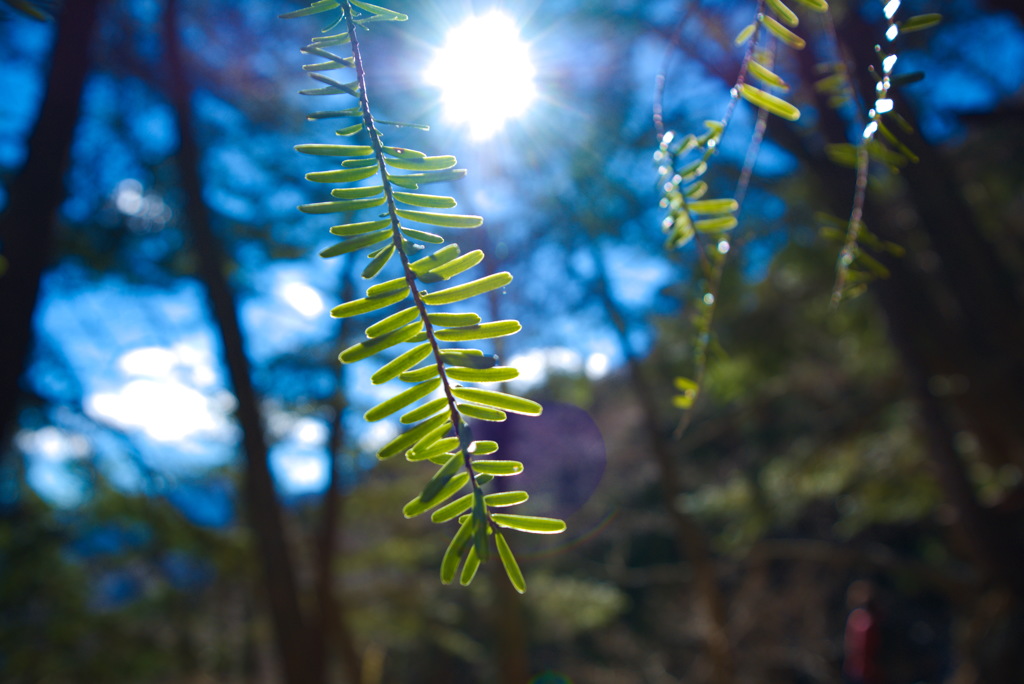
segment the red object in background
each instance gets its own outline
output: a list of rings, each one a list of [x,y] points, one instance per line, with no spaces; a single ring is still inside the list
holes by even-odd
[[[873,588],[869,583],[860,581],[852,584],[848,592],[848,604],[851,610],[847,620],[844,638],[844,657],[843,674],[847,684],[881,684],[881,675],[878,663],[879,647],[879,621],[872,608]]]

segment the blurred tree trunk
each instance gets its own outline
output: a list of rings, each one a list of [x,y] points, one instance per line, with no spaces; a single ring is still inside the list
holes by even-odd
[[[595,274],[593,287],[616,333],[629,373],[630,382],[641,408],[643,427],[659,473],[658,482],[663,507],[668,515],[678,553],[693,567],[695,591],[703,616],[703,635],[712,670],[712,680],[717,684],[730,684],[735,681],[734,658],[728,632],[728,618],[726,602],[719,583],[717,565],[707,536],[694,519],[680,508],[677,502],[683,485],[667,433],[658,418],[657,395],[650,386],[644,374],[640,359],[631,342],[627,321],[618,302],[613,296],[606,267],[596,239],[592,237],[588,240],[594,265]]]
[[[333,418],[327,445],[328,459],[328,481],[324,496],[321,524],[315,543],[315,591],[316,603],[313,607],[313,622],[310,636],[311,661],[318,670],[312,673],[314,681],[331,681],[329,668],[331,648],[336,646],[341,654],[341,665],[350,684],[359,684],[363,679],[362,657],[358,650],[347,619],[347,609],[337,587],[333,570],[335,559],[339,554],[341,522],[345,501],[341,486],[341,454],[345,440],[344,411],[347,404],[344,388],[345,365],[339,365],[336,390],[330,406]],[[348,255],[342,277],[341,301],[349,301],[355,298],[354,275],[354,255]],[[349,320],[341,319],[338,326],[338,338],[344,346]]]
[[[493,635],[495,639],[495,657],[498,668],[496,684],[522,684],[529,680],[530,673],[527,631],[521,597],[512,586],[501,564],[492,562],[488,579],[493,586],[493,602],[491,611]]]
[[[245,489],[246,511],[264,578],[276,646],[284,681],[290,684],[317,684],[312,673],[324,674],[322,664],[312,662],[308,630],[301,611],[295,568],[285,534],[282,511],[270,469],[260,400],[253,385],[235,298],[226,276],[228,260],[222,245],[213,230],[210,211],[203,199],[199,148],[192,126],[191,100],[193,91],[187,75],[178,28],[177,0],[167,0],[163,19],[163,35],[168,75],[168,94],[174,112],[180,143],[177,156],[180,181],[184,196],[183,229],[197,258],[198,277],[205,287],[214,322],[220,337],[231,386],[238,403],[236,416],[242,431],[242,446],[245,462]]]
[[[90,47],[101,0],[79,0],[66,3],[59,16],[43,101],[29,139],[26,161],[7,189],[9,201],[0,218],[0,254],[4,265],[0,265],[0,346],[0,433],[0,459],[15,428],[19,381],[25,370],[33,339],[32,319],[38,299],[41,276],[50,261],[56,227],[56,215],[66,193],[63,177],[69,158],[74,132],[79,119],[84,84],[91,64]]]

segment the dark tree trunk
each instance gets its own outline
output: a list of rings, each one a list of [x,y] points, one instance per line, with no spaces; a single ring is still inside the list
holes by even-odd
[[[184,198],[184,231],[197,258],[198,275],[206,290],[208,302],[222,343],[224,359],[233,392],[237,400],[237,419],[242,431],[242,447],[245,463],[245,496],[247,517],[264,577],[277,652],[283,672],[283,680],[289,684],[317,684],[311,675],[315,672],[323,673],[323,668],[311,662],[307,628],[302,616],[295,571],[285,533],[282,513],[268,461],[268,452],[259,397],[252,383],[250,369],[234,296],[225,274],[228,261],[223,248],[212,227],[211,214],[203,199],[200,175],[200,152],[192,126],[191,100],[192,96],[178,31],[176,0],[167,0],[163,21],[169,95],[179,134],[178,167]]]
[[[345,604],[337,589],[334,577],[334,561],[339,551],[340,527],[344,506],[344,496],[341,490],[339,461],[344,437],[342,418],[345,401],[340,389],[334,404],[335,418],[331,429],[328,448],[329,460],[329,478],[324,500],[322,525],[317,536],[315,566],[316,598],[309,637],[311,681],[331,681],[329,669],[332,649],[340,651],[340,663],[347,682],[358,684],[362,681],[362,660],[346,617],[347,611]],[[346,302],[352,296],[343,296]]]
[[[15,429],[17,407],[20,396],[18,383],[25,370],[33,339],[32,321],[38,298],[41,275],[52,257],[57,211],[66,194],[63,176],[67,165],[74,132],[79,119],[82,95],[90,64],[90,47],[101,0],[79,0],[66,3],[59,17],[43,102],[28,142],[28,157],[8,188],[9,203],[0,217],[0,252],[6,264],[6,271],[0,274],[0,445],[0,455]]]
[[[344,388],[345,367],[341,365],[337,379],[338,387],[331,406],[333,417],[328,443],[328,481],[324,497],[322,518],[315,545],[315,589],[316,603],[314,607],[310,635],[310,647],[311,677],[313,681],[331,681],[330,675],[331,651],[336,648],[340,653],[340,663],[349,684],[361,684],[363,677],[362,659],[347,619],[347,608],[334,580],[334,563],[340,551],[342,521],[345,501],[341,486],[341,456],[345,440],[345,431],[343,423],[344,411],[347,404]],[[356,296],[353,280],[354,255],[349,255],[344,271],[341,300],[350,301]],[[342,319],[338,327],[338,338],[344,341],[349,325],[348,319]]]
[[[490,563],[489,579],[493,586],[492,623],[495,642],[495,656],[498,667],[496,684],[518,684],[529,681],[528,638],[521,598],[509,581],[500,563]]]

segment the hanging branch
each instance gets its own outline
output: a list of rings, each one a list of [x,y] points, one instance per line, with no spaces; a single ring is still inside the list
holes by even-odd
[[[800,117],[799,109],[783,98],[751,84],[749,80],[756,80],[764,87],[785,92],[790,87],[774,70],[775,40],[799,51],[807,43],[787,27],[797,27],[800,18],[781,0],[757,0],[755,20],[740,32],[735,41],[737,45],[747,44],[722,120],[705,122],[705,131],[699,135],[689,134],[677,141],[674,131],[665,129],[663,119],[664,71],[656,79],[654,122],[659,138],[659,147],[654,158],[658,165],[660,206],[668,211],[661,228],[668,234],[666,249],[679,248],[692,241],[696,243],[705,285],[696,303],[693,377],[676,377],[675,384],[679,393],[673,400],[675,406],[685,411],[675,431],[677,437],[683,433],[691,420],[691,410],[700,390],[706,370],[708,350],[713,339],[712,326],[727,255],[731,248],[730,233],[738,224],[737,216],[746,194],[766,128],[769,113],[792,122]],[[701,178],[707,171],[710,160],[717,151],[741,98],[758,108],[758,117],[734,194],[731,198],[705,199],[710,186]],[[828,12],[825,0],[798,0],[805,6],[817,12]],[[760,49],[763,29],[774,39],[768,49]]]
[[[411,297],[413,305],[370,323],[364,340],[340,352],[341,363],[355,363],[400,345],[414,345],[382,365],[370,378],[373,385],[398,380],[411,386],[368,410],[363,417],[372,423],[408,408],[400,417],[401,425],[412,426],[377,451],[381,460],[404,454],[408,461],[428,461],[439,466],[420,494],[403,507],[407,518],[435,509],[430,518],[438,524],[458,519],[459,527],[441,560],[441,580],[452,582],[464,558],[459,582],[470,584],[481,562],[490,556],[491,538],[512,585],[522,593],[526,583],[502,531],[508,529],[543,534],[563,532],[565,523],[551,518],[493,512],[494,508],[515,506],[529,499],[525,491],[484,493],[484,487],[493,477],[518,475],[524,467],[519,461],[482,459],[498,450],[497,442],[474,439],[466,418],[503,422],[508,412],[539,416],[540,404],[512,394],[460,384],[505,382],[519,376],[515,368],[498,366],[496,357],[474,348],[447,348],[440,343],[486,340],[515,334],[522,327],[515,319],[484,322],[477,313],[440,311],[441,307],[505,287],[513,280],[509,272],[499,272],[441,290],[427,291],[419,287],[452,279],[479,264],[485,256],[479,249],[463,254],[454,242],[421,257],[427,246],[445,245],[446,237],[404,225],[403,221],[450,229],[473,229],[483,224],[482,217],[422,210],[450,209],[457,205],[453,197],[416,193],[421,185],[458,180],[465,175],[453,156],[431,156],[408,148],[385,145],[378,125],[423,126],[376,120],[371,110],[358,32],[372,22],[406,21],[404,14],[358,0],[320,0],[309,7],[282,16],[292,18],[332,11],[338,17],[324,30],[325,34],[344,23],[345,32],[315,37],[302,52],[326,60],[303,68],[325,87],[301,91],[309,96],[345,95],[357,98],[358,105],[344,110],[313,112],[309,119],[347,118],[355,121],[336,132],[345,138],[362,134],[369,144],[303,144],[295,149],[313,156],[341,159],[339,169],[307,173],[306,178],[314,182],[350,184],[371,179],[380,184],[334,188],[331,201],[302,205],[298,209],[311,214],[344,213],[379,207],[385,208],[375,219],[333,226],[330,232],[345,239],[321,252],[324,258],[375,248],[362,275],[366,280],[378,276],[397,254],[399,276],[370,286],[365,296],[334,307],[332,316],[342,318],[385,310]],[[325,76],[323,72],[352,69],[356,80],[344,82]],[[350,43],[351,57],[340,57],[326,48]],[[451,501],[468,484],[469,492]]]
[[[903,254],[903,248],[894,243],[880,240],[867,230],[863,221],[871,158],[875,158],[895,170],[919,159],[897,136],[891,124],[907,133],[913,130],[907,121],[895,111],[891,90],[901,84],[915,82],[924,76],[918,72],[899,77],[892,74],[899,57],[893,44],[901,34],[927,29],[939,23],[941,17],[937,14],[916,15],[900,23],[895,18],[902,0],[885,0],[882,11],[886,20],[885,47],[877,43],[874,48],[880,64],[868,68],[876,83],[873,101],[865,117],[863,104],[857,104],[858,127],[862,132],[856,145],[844,144],[828,146],[832,160],[855,167],[856,177],[851,212],[843,235],[830,226],[822,229],[826,235],[841,240],[842,244],[836,263],[836,276],[830,304],[835,307],[842,299],[856,297],[875,277],[889,277],[888,269],[861,248],[861,244],[898,256]],[[840,61],[831,67],[832,73],[818,82],[817,87],[830,96],[831,103],[836,107],[856,97],[844,63]],[[830,20],[828,27],[833,44],[839,45],[834,26]]]

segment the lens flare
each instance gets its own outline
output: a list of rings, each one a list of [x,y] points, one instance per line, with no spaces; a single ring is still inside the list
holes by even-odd
[[[475,140],[486,140],[501,130],[508,121],[524,114],[537,95],[534,81],[536,73],[527,45],[520,37],[518,27],[512,18],[498,10],[487,14],[470,17],[447,34],[445,44],[437,52],[424,74],[426,82],[441,89],[441,99],[447,119],[468,126],[470,135]]]

